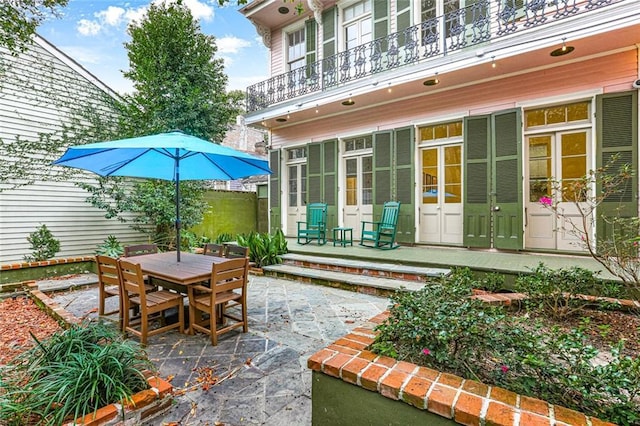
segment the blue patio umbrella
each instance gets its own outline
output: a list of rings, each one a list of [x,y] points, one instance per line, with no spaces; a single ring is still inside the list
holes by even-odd
[[[176,194],[177,261],[180,261],[180,180],[233,180],[251,176],[271,174],[267,161],[251,155],[177,131],[124,139],[69,147],[62,157],[51,164],[87,170],[102,176],[119,176],[162,179],[175,182]]]

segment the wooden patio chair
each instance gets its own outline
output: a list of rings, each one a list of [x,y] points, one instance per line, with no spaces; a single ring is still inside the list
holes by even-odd
[[[379,222],[362,221],[361,240],[360,245],[363,246],[384,249],[394,249],[398,247],[395,241],[400,206],[400,202],[384,202],[381,218]]]
[[[206,255],[212,256],[223,257],[225,247],[221,244],[213,243],[208,243],[204,245],[204,249],[203,254]]]
[[[189,330],[192,335],[196,331],[210,334],[212,345],[217,346],[218,336],[241,326],[245,334],[248,330],[247,315],[247,304],[248,258],[240,258],[213,265],[210,281],[210,287],[203,285],[188,285],[189,309]],[[241,317],[227,313],[227,309],[234,306],[241,306]],[[202,313],[208,314],[208,318],[203,318]],[[227,324],[226,319],[234,321]],[[219,327],[217,321],[221,322]]]
[[[148,337],[176,328],[182,333],[184,332],[184,316],[183,295],[163,290],[146,293],[144,281],[140,265],[121,259],[118,261],[122,282],[122,305],[123,331],[132,333],[140,338],[141,344],[146,345]],[[163,313],[172,308],[178,308],[178,322],[173,324],[164,324]],[[130,310],[135,306],[139,307],[140,315],[139,324],[134,324],[129,316]],[[152,330],[149,327],[151,320],[162,320],[161,326]]]
[[[326,242],[326,226],[327,204],[323,203],[312,203],[307,205],[306,214],[306,221],[297,221],[297,240],[298,244],[307,244],[316,239],[319,245],[324,245]],[[300,241],[304,239],[304,243]]]
[[[99,316],[110,315],[116,313],[120,313],[122,309],[122,301],[120,298],[121,279],[118,264],[118,260],[109,256],[97,255],[96,258],[98,282],[99,291],[98,314]],[[113,297],[119,297],[119,302],[118,309],[113,310],[106,312],[105,309],[106,298],[107,299]],[[122,319],[120,316],[120,328],[122,328]]]
[[[223,257],[230,258],[244,258],[249,257],[249,247],[240,246],[235,244],[226,244],[224,247]]]
[[[136,256],[149,254],[158,253],[158,246],[155,244],[141,244],[137,245],[129,245],[124,247],[124,257],[132,257]]]

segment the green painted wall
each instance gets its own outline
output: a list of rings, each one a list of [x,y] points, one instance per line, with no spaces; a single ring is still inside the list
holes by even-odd
[[[458,424],[453,421],[414,407],[403,402],[390,399],[373,392],[318,372],[312,371],[312,425],[317,426],[329,425],[333,426],[396,425],[415,425],[446,426]]]
[[[247,233],[257,230],[257,198],[256,193],[251,192],[227,191],[208,191],[205,195],[205,199],[208,203],[209,207],[205,215],[202,223],[189,230],[199,236],[204,235],[214,240],[220,233],[228,233],[234,235]]]

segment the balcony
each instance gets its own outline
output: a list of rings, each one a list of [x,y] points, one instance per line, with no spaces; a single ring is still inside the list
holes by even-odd
[[[613,4],[631,0],[482,0],[468,7],[452,11],[397,32],[282,74],[248,87],[246,94],[248,113],[255,112],[288,100],[342,86],[381,73],[457,54],[469,49],[520,33],[530,33],[536,29],[578,15],[593,12]]]

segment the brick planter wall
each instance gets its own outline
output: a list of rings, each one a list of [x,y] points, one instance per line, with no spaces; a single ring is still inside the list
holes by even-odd
[[[4,284],[30,280],[36,280],[52,276],[57,276],[75,273],[81,273],[95,270],[94,262],[96,258],[93,256],[62,258],[36,262],[20,262],[0,265],[0,284]]]
[[[388,317],[388,311],[371,319],[365,326],[357,328],[352,332],[311,356],[308,360],[308,368],[394,400],[398,400],[418,408],[465,425],[519,426],[560,425],[611,426],[614,425],[569,409],[478,382],[375,354],[365,349],[373,342],[376,335],[374,328]]]

